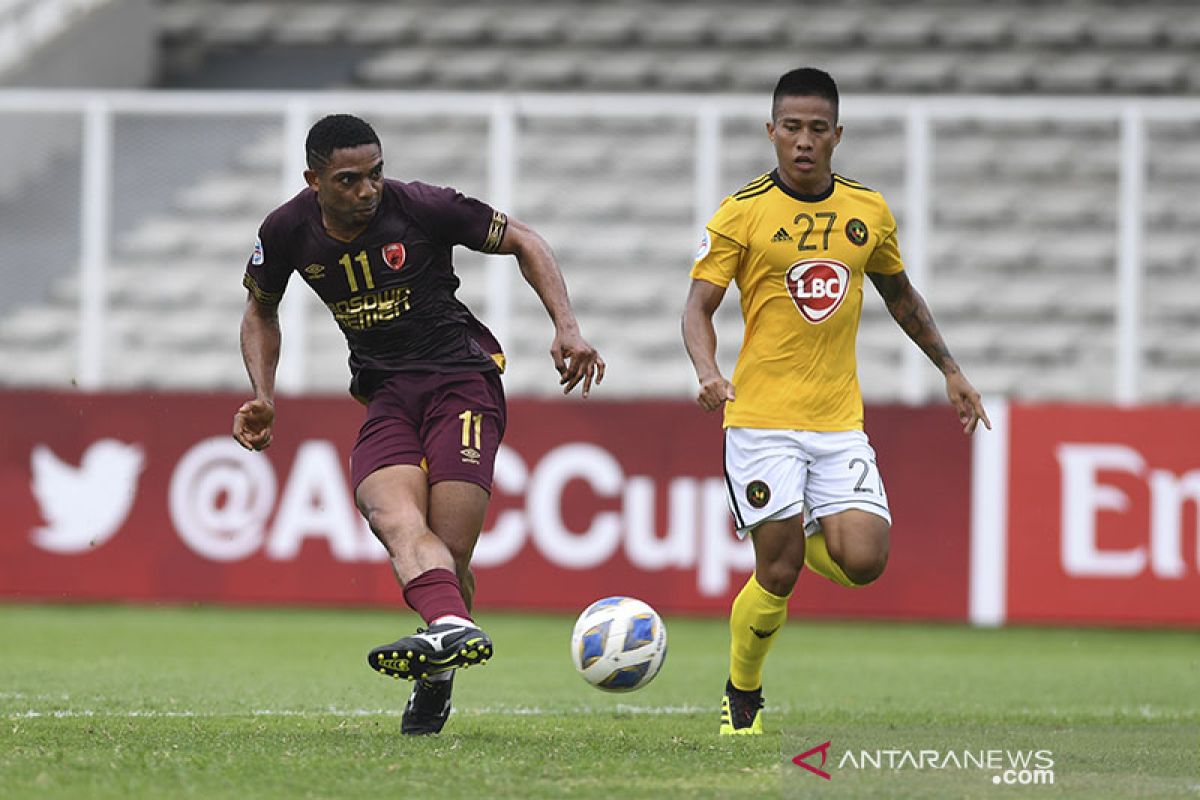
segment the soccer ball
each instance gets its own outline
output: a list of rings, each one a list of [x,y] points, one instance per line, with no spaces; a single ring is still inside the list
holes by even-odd
[[[645,686],[657,675],[665,658],[667,647],[666,629],[659,615],[647,604],[634,598],[615,596],[596,601],[583,611],[574,627],[571,644],[572,660],[577,670],[587,682],[599,689],[612,692],[629,692]]]

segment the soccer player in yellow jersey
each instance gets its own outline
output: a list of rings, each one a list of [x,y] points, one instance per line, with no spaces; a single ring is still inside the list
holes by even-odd
[[[786,617],[787,602],[803,566],[847,587],[861,587],[877,579],[885,568],[889,547],[890,512],[875,454],[863,430],[863,409],[854,356],[865,275],[870,277],[898,324],[945,376],[947,394],[967,435],[981,422],[991,428],[979,396],[950,355],[927,306],[906,277],[897,244],[896,223],[881,195],[832,171],[832,154],[841,137],[836,82],[824,71],[804,67],[783,75],[774,90],[771,120],[766,126],[779,166],[725,199],[708,224],[692,272],[683,320],[683,338],[699,380],[698,403],[709,412],[724,407],[726,484],[738,534],[752,536],[756,569],[731,606],[731,669],[722,703],[720,734],[761,734],[762,668],[767,654]],[[723,376],[716,362],[716,336],[712,318],[732,280],[738,284],[745,331],[732,382]]]

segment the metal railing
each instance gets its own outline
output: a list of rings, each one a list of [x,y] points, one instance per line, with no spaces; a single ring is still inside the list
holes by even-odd
[[[272,118],[283,122],[283,159],[278,192],[281,201],[299,189],[307,127],[321,114],[332,110],[393,116],[440,114],[486,115],[488,122],[488,201],[499,208],[512,208],[521,182],[518,153],[522,119],[592,117],[612,118],[675,117],[694,124],[693,220],[698,232],[721,200],[720,165],[723,123],[732,119],[764,119],[764,98],[741,96],[500,94],[82,91],[0,91],[0,121],[5,114],[78,114],[82,125],[82,189],[81,194],[78,382],[85,389],[104,388],[104,331],[107,305],[105,286],[112,250],[110,239],[114,120],[117,116],[198,117],[225,115]],[[932,173],[937,155],[936,124],[958,121],[1088,120],[1113,122],[1119,127],[1118,200],[1119,205],[1116,260],[1114,403],[1137,404],[1142,366],[1142,296],[1148,121],[1200,120],[1200,100],[1127,98],[1048,98],[850,96],[842,99],[843,120],[902,120],[905,138],[902,249],[914,282],[925,290],[937,280],[930,263]],[[513,269],[493,261],[487,275],[487,316],[503,341],[511,318]],[[921,353],[912,347],[904,349],[903,398],[911,403],[926,400]],[[278,377],[281,391],[304,391],[305,347],[287,347]],[[304,342],[304,292],[290,292],[283,311],[290,340]]]

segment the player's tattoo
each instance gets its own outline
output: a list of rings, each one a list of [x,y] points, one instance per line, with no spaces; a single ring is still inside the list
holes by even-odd
[[[959,370],[937,328],[927,304],[911,284],[906,275],[902,272],[894,275],[884,275],[876,273],[868,273],[892,316],[909,337],[945,375]]]

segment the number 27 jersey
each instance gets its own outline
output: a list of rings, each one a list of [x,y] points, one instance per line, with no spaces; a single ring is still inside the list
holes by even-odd
[[[903,270],[896,238],[896,223],[881,194],[836,174],[828,191],[820,195],[801,195],[786,187],[773,170],[725,199],[707,226],[690,276],[725,288],[733,281],[739,287],[744,336],[733,377],[736,400],[725,405],[725,427],[836,431],[862,429],[863,412],[855,352],[861,309],[864,273],[896,274]]]

